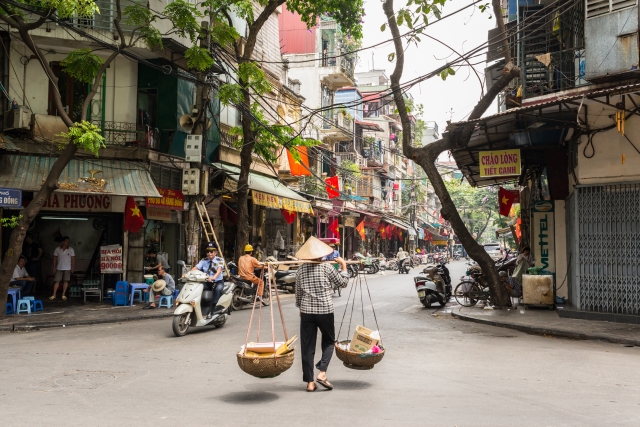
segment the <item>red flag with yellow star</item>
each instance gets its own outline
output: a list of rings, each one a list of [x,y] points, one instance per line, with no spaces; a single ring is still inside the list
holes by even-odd
[[[330,223],[329,228],[333,233],[335,238],[339,239],[340,238],[339,227],[339,222],[337,218]]]
[[[129,196],[126,201],[125,209],[125,213],[124,230],[132,232],[137,233],[144,224],[144,219],[140,210],[134,200],[133,197]]]
[[[378,228],[377,230],[379,233],[382,239],[386,239],[385,233],[386,233],[385,227],[384,224],[381,223]]]
[[[499,211],[500,215],[504,216],[508,216],[512,205],[514,201],[515,197],[514,193],[499,186],[498,199],[499,197]]]
[[[294,211],[290,211],[286,209],[281,209],[282,214],[287,224],[292,224],[294,221],[296,217],[296,212]]]
[[[365,236],[364,224],[364,220],[362,220],[356,227],[356,229],[360,235],[362,241],[366,241]]]

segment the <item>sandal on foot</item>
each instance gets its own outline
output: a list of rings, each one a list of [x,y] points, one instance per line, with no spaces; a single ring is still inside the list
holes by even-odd
[[[319,384],[321,385],[325,388],[329,390],[331,390],[333,389],[333,385],[329,383],[326,379],[324,380],[317,379],[315,381]]]
[[[62,297],[62,300],[66,301],[67,299],[67,298],[64,294]]]
[[[309,392],[315,392],[317,389],[317,385],[316,387],[314,383],[314,388],[312,389],[307,388],[306,391]]]
[[[53,301],[54,300],[57,298],[55,296],[51,296],[50,298],[49,296],[49,300]]]

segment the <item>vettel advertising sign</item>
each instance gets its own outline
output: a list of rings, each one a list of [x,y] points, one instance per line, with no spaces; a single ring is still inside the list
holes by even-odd
[[[511,176],[518,176],[521,172],[521,164],[520,149],[511,149],[513,150],[489,151],[479,151],[479,157],[480,177],[485,178]]]

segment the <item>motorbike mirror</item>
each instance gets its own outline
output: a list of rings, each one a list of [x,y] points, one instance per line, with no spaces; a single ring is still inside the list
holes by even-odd
[[[177,264],[184,267],[186,265],[184,261],[183,260],[179,260],[178,259]]]

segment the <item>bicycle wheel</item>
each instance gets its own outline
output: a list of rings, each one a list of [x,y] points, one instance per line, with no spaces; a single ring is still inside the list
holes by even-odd
[[[478,298],[482,290],[476,282],[467,281],[463,281],[457,285],[454,291],[454,295],[457,302],[462,306],[467,307],[471,307],[477,304],[480,298]]]

